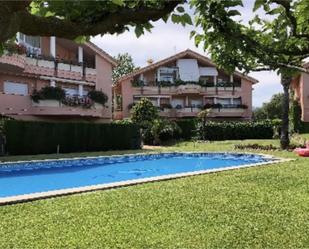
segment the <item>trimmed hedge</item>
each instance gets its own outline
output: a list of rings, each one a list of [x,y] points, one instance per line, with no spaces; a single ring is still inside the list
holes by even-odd
[[[138,125],[132,124],[105,124],[83,123],[59,123],[24,121],[9,120],[4,123],[4,131],[7,141],[6,148],[8,153],[12,155],[41,154],[56,153],[59,144],[59,153],[93,151],[119,150],[132,149],[139,149],[141,145],[141,139]]]
[[[187,140],[189,140],[195,137],[196,137],[197,133],[197,124],[198,120],[196,119],[183,119],[181,120],[177,120],[176,122],[179,127],[180,127],[182,132],[177,137],[177,138],[181,138]]]
[[[309,133],[309,122],[301,122],[300,134],[301,133]]]
[[[273,124],[270,122],[208,122],[204,130],[200,125],[199,132],[200,138],[204,138],[207,140],[231,140],[254,139],[269,139],[273,138],[274,132]]]

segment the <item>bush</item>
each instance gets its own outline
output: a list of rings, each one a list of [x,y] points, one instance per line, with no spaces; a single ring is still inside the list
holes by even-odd
[[[148,128],[148,127],[154,119],[156,119],[159,117],[158,108],[154,106],[150,100],[146,98],[140,98],[142,99],[133,106],[132,115],[132,121],[136,123],[142,127],[143,128]]]
[[[87,96],[93,101],[100,104],[104,106],[108,100],[108,96],[104,93],[101,91],[93,90],[89,92]]]
[[[44,87],[38,91],[39,90],[34,90],[31,96],[32,100],[35,102],[39,102],[39,100],[49,99],[60,100],[58,101],[64,100],[66,95],[65,91],[61,88],[59,87],[55,87],[47,86],[45,87]]]
[[[12,155],[33,154],[41,154],[56,153],[58,144],[61,153],[92,151],[121,150],[130,149],[139,149],[140,147],[141,139],[139,131],[139,127],[133,124],[105,124],[83,123],[60,123],[38,122],[22,121],[10,120],[5,122],[4,127],[4,131],[7,142],[7,152]]]
[[[149,129],[151,134],[153,138],[153,144],[157,145],[161,144],[162,141],[166,141],[174,138],[175,134],[181,134],[181,130],[177,124],[176,122],[161,118],[160,118],[153,120],[151,127]]]
[[[273,138],[274,133],[273,124],[270,122],[213,122],[209,122],[205,124],[205,129],[202,128],[201,124],[199,124],[199,136],[202,140],[203,136],[207,140],[231,140],[254,139],[269,139]]]
[[[182,132],[178,134],[174,135],[177,137],[175,138],[189,140],[197,136],[197,123],[198,123],[197,119],[185,119],[181,120],[177,120],[176,122]]]

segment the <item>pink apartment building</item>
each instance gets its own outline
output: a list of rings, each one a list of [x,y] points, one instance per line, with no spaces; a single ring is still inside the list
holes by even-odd
[[[209,58],[190,50],[186,50],[170,57],[142,68],[119,79],[114,86],[114,104],[115,108],[114,117],[116,119],[128,118],[133,105],[143,97],[150,99],[154,105],[160,109],[161,116],[173,119],[195,117],[202,108],[212,108],[211,115],[212,119],[243,120],[250,120],[252,116],[252,86],[259,81],[255,79],[238,72],[230,75],[219,69]]]
[[[301,116],[301,120],[309,124],[309,74],[307,73],[302,73],[295,78],[294,79],[292,83],[292,90],[293,88],[295,94],[295,98],[299,103],[302,111]],[[304,68],[309,69],[309,63],[305,63],[307,64],[304,64]]]
[[[86,43],[81,45],[69,40],[53,37],[34,37],[18,34],[18,44],[21,44],[25,52],[24,54],[3,55],[0,59],[0,115],[7,116],[15,119],[28,120],[90,120],[96,122],[109,122],[112,118],[112,68],[116,65],[116,61],[110,56],[92,43]],[[89,91],[95,90],[104,92],[108,98],[106,106],[95,104],[87,108],[75,104],[70,105],[54,100],[42,100],[37,103],[32,101],[31,95],[34,90],[39,90],[46,86],[58,86],[65,90],[67,97],[82,103]]]

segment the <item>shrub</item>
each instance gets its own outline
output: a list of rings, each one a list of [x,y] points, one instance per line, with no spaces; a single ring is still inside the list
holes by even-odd
[[[90,108],[92,107],[94,102],[89,98],[88,97],[70,96],[66,96],[62,101],[63,104],[69,106],[82,106],[84,108]]]
[[[31,96],[32,100],[35,102],[39,102],[39,100],[50,99],[58,100],[60,101],[64,99],[65,99],[66,94],[64,90],[62,88],[58,87],[55,87],[48,86],[44,87],[38,91],[39,90],[34,90]]]
[[[172,105],[168,103],[164,103],[163,105],[162,103],[160,107],[163,109],[172,109]]]
[[[234,147],[235,149],[244,150],[250,149],[255,150],[265,150],[269,151],[280,150],[280,148],[275,146],[271,144],[267,145],[253,144],[244,144],[246,145],[241,144],[238,144],[234,145]]]
[[[166,119],[164,119],[158,118],[160,119],[155,119],[152,123],[151,127],[149,128],[150,130],[150,132],[153,138],[153,144],[157,145],[161,144],[161,141],[165,141],[173,138],[175,133],[179,134],[181,133],[181,129],[179,127],[176,122],[170,121]]]
[[[57,123],[9,120],[4,123],[4,131],[7,142],[7,152],[12,155],[33,154],[39,154],[56,153],[58,144],[61,153],[89,151],[121,150],[130,149],[140,149],[141,138],[138,126],[133,124],[106,124],[84,123]]]
[[[106,104],[108,100],[108,96],[104,93],[102,91],[92,90],[93,91],[89,91],[87,96],[93,101],[102,105],[105,106],[105,104]]]
[[[202,140],[203,137],[206,140],[227,140],[248,139],[269,139],[273,138],[274,133],[273,128],[273,124],[270,122],[212,122],[208,122],[203,130],[201,123],[199,123],[199,136]]]
[[[133,80],[131,81],[132,87],[143,87],[145,85],[143,80]]]
[[[180,128],[182,132],[179,134],[174,134],[178,137],[175,138],[179,138],[187,140],[191,139],[195,137],[196,137],[197,133],[197,123],[198,123],[197,119],[183,119],[181,120],[177,120],[176,122],[179,127]]]
[[[147,128],[151,122],[159,117],[158,108],[154,106],[150,100],[146,98],[143,98],[133,106],[132,115],[132,121],[136,123],[142,127],[143,128]]]

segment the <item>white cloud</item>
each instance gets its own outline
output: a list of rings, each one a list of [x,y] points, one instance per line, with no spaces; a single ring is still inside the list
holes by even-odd
[[[159,22],[153,23],[154,27],[151,33],[147,33],[139,38],[136,38],[135,34],[132,30],[120,35],[105,35],[102,37],[98,36],[93,38],[92,41],[97,45],[113,56],[115,56],[119,53],[123,53],[127,52],[132,55],[134,61],[137,66],[145,66],[147,60],[151,58],[155,61],[163,59],[176,53],[189,48],[202,54],[205,54],[201,46],[196,48],[193,40],[190,40],[190,32],[195,28],[192,26],[181,27],[181,25],[177,25],[170,22],[166,23],[162,21],[157,21]],[[269,100],[273,94],[281,92],[280,79],[274,72],[261,72],[249,74],[258,79],[259,83],[254,86],[253,97],[253,106],[259,106],[264,102]],[[252,1],[249,0],[245,2],[245,6],[241,10],[243,14],[244,22],[252,16]]]

